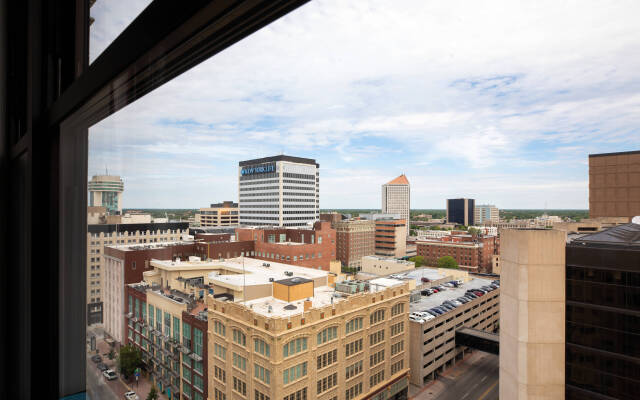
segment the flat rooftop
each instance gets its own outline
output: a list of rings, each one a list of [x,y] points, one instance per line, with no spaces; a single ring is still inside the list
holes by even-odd
[[[104,246],[107,247],[123,251],[134,251],[154,249],[165,248],[177,245],[190,245],[198,242],[188,240],[186,241],[170,241],[166,242],[144,243],[130,244],[108,245]]]
[[[446,300],[451,300],[464,295],[468,289],[479,288],[482,286],[491,284],[492,279],[474,278],[470,281],[465,283],[461,286],[457,288],[448,288],[444,291],[432,294],[431,296],[421,296],[420,301],[410,303],[410,312],[423,311],[441,305]]]
[[[435,268],[424,267],[401,273],[394,274],[395,276],[402,277],[406,279],[411,279],[415,280],[417,285],[419,285],[423,282],[420,280],[424,277],[429,279],[431,281],[439,280],[445,278],[446,276],[445,274],[440,272]]]

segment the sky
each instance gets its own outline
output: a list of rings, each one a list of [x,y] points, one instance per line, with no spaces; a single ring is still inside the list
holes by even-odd
[[[313,158],[320,164],[320,208],[381,208],[381,185],[404,172],[411,183],[411,208],[445,208],[446,198],[467,197],[503,208],[588,209],[588,154],[640,150],[640,5],[639,1],[437,1],[433,0],[367,1],[314,0],[197,66],[89,129],[89,175],[108,173],[120,175],[125,182],[124,208],[196,208],[238,197],[238,161],[281,154]],[[90,11],[96,20],[91,28],[91,60],[95,59],[147,4],[148,0],[97,1]]]

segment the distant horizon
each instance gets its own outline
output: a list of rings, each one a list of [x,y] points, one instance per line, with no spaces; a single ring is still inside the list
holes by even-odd
[[[589,211],[589,209],[577,208],[545,208],[541,209],[537,208],[499,208],[500,211],[570,211]],[[201,206],[203,207],[189,208],[161,207],[129,207],[123,208],[123,211],[130,210],[197,210],[200,208],[205,208],[208,206]],[[380,210],[380,208],[343,208],[337,207],[335,208],[320,208],[320,211],[348,210],[361,211],[371,211]],[[410,211],[446,211],[446,208],[411,208]]]

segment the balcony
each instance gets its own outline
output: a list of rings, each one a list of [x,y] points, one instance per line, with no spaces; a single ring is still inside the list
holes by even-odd
[[[194,360],[197,361],[201,361],[204,359],[201,356],[195,353],[190,353],[189,356],[190,357]]]

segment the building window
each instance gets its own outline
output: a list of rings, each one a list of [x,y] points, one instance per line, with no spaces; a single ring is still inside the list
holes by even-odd
[[[361,338],[347,344],[345,350],[345,356],[348,357],[352,355],[356,354],[362,351],[363,347],[363,342],[362,338]]]
[[[403,351],[403,349],[404,341],[399,341],[391,346],[391,354],[392,356],[402,351]]]
[[[372,367],[384,361],[385,357],[385,350],[383,349],[371,355],[370,356],[370,362],[369,367]]]
[[[317,334],[317,344],[319,345],[330,341],[337,338],[337,327],[333,326],[334,327],[330,327],[326,328],[322,331]]]
[[[194,374],[193,377],[193,385],[198,389],[201,391],[204,391],[204,382],[202,377],[196,374]]]
[[[270,384],[270,371],[261,366],[257,364],[254,364],[254,374],[255,378],[267,384]]]
[[[323,354],[317,356],[317,369],[321,369],[334,363],[337,362],[337,349],[335,349],[330,351]]]
[[[226,348],[216,343],[215,345],[214,343],[214,354],[218,357],[222,359],[226,359]]]
[[[334,373],[317,381],[317,394],[319,394],[331,389],[337,385],[337,373]]]
[[[270,400],[269,396],[266,395],[262,393],[257,390],[255,390],[255,399],[253,400]]]
[[[234,376],[233,379],[233,390],[244,396],[246,396],[246,383],[240,379]]]
[[[259,339],[255,338],[257,339],[254,339],[254,348],[255,352],[267,357],[270,357],[270,345],[263,341],[263,340]]]
[[[370,317],[370,325],[373,325],[382,321],[384,321],[385,317],[385,310],[383,309],[379,309],[371,314]]]
[[[191,326],[185,322],[183,322],[183,346],[187,347],[190,351],[191,349]]]
[[[307,361],[302,363],[284,370],[283,373],[283,384],[287,384],[295,381],[307,375]]]
[[[307,388],[305,387],[287,396],[284,396],[283,400],[307,400]]]
[[[404,332],[404,321],[402,321],[391,326],[390,331],[391,331],[391,335],[392,337],[403,332]]]
[[[361,360],[357,361],[357,362],[346,367],[346,372],[345,376],[347,380],[362,373],[363,369],[363,362],[364,361]]]
[[[226,396],[223,392],[216,388],[214,390],[214,400],[226,400]]]
[[[395,305],[391,308],[391,316],[394,316],[400,314],[404,312],[404,303],[400,303]]]
[[[203,350],[203,332],[197,328],[193,328],[194,340],[194,353],[200,356],[202,356]]]
[[[218,366],[214,366],[214,377],[224,383],[226,383],[226,371],[219,367]]]
[[[298,338],[291,341],[283,346],[283,357],[287,357],[298,353],[307,349],[307,338],[305,337],[303,338]]]
[[[376,385],[384,380],[385,372],[385,370],[383,369],[381,370],[370,377],[370,387],[372,387]]]
[[[360,382],[345,391],[345,398],[346,400],[350,400],[356,397],[362,393],[362,382]]]
[[[246,358],[243,357],[234,352],[233,352],[232,356],[233,362],[233,366],[243,371],[246,371]]]
[[[180,338],[180,321],[177,317],[173,317],[173,339],[179,342]]]
[[[183,366],[183,379],[190,383],[192,382],[191,375],[191,371],[185,366]]]
[[[370,346],[376,345],[377,344],[384,340],[384,334],[385,330],[383,329],[380,330],[376,332],[375,332],[369,336],[370,338]]]
[[[246,346],[246,336],[244,333],[237,329],[233,329],[233,341],[238,344],[242,346]]]

